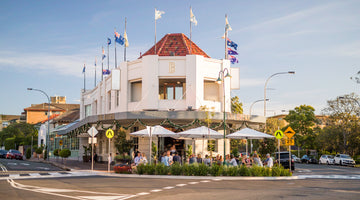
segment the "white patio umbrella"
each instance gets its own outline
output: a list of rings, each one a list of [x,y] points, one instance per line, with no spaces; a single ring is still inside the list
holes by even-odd
[[[203,140],[203,149],[202,154],[204,151],[204,139],[206,138],[215,139],[219,139],[223,138],[224,135],[216,131],[204,126],[202,126],[200,127],[191,129],[181,132],[177,133],[180,137],[187,138],[197,139],[202,138]]]
[[[232,133],[226,136],[226,138],[233,139],[246,139],[246,155],[248,152],[248,147],[247,140],[250,139],[259,139],[270,138],[274,138],[274,136],[266,134],[266,133],[261,132],[248,128],[244,128],[239,131]]]
[[[147,126],[146,129],[145,129],[131,133],[130,134],[130,135],[140,137],[149,137],[150,141],[149,144],[150,154],[149,163],[151,163],[152,147],[151,149],[152,143],[152,137],[167,137],[178,138],[178,135],[175,133],[159,125],[158,125],[151,127],[152,126]]]

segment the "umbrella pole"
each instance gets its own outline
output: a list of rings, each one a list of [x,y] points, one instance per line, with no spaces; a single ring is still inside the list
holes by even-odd
[[[202,154],[202,158],[204,158],[204,137],[206,136],[203,136],[203,143]]]
[[[248,139],[246,139],[246,155],[248,155]]]

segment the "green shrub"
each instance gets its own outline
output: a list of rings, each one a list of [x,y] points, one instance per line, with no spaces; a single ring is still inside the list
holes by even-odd
[[[4,142],[4,145],[6,150],[13,149],[15,148],[15,137],[11,137],[13,138],[6,138]]]
[[[196,176],[207,176],[209,172],[209,167],[203,163],[202,163],[198,165],[197,168],[196,172]]]
[[[145,165],[145,174],[152,175],[154,175],[156,170],[155,171],[156,165],[154,164],[147,164],[149,165]]]
[[[213,164],[209,169],[209,174],[210,172],[211,176],[219,176],[221,175],[223,170],[223,166],[221,165]]]
[[[139,164],[136,168],[136,173],[140,175],[147,173],[146,172],[147,165],[141,164]]]
[[[69,157],[71,155],[71,151],[68,149],[62,149],[59,154],[61,156],[59,157],[65,158]]]
[[[280,176],[292,176],[292,174],[289,169],[281,169],[281,173]]]
[[[187,176],[191,176],[192,174],[192,172],[189,164],[185,164],[182,166],[183,170],[183,175]]]
[[[244,165],[241,165],[239,171],[239,175],[242,176],[251,176],[251,172],[250,172],[249,168]]]
[[[228,173],[229,167],[225,165],[223,165],[222,168],[222,175],[224,176],[228,176]]]
[[[176,162],[170,166],[170,171],[171,175],[182,175],[183,173],[183,167],[179,164],[181,163]]]
[[[239,172],[239,167],[235,166],[231,166],[229,167],[228,167],[227,171],[227,175],[230,176],[238,176]]]
[[[59,156],[59,153],[60,149],[55,149],[53,152],[54,156]]]
[[[26,159],[30,159],[31,157],[31,148],[27,148],[26,153],[25,152]]]
[[[263,176],[263,172],[262,172],[264,168],[256,165],[255,165],[251,167],[250,170],[252,176]]]
[[[35,151],[36,153],[37,154],[42,154],[43,152],[43,148],[42,147],[38,147],[38,149],[37,147]]]
[[[274,165],[271,170],[272,172],[272,176],[275,176],[276,177],[281,175],[281,172],[283,168],[281,167],[283,166],[275,165]]]
[[[163,163],[156,165],[155,168],[155,174],[158,175],[168,175],[169,171],[169,167],[164,165]]]
[[[263,167],[262,176],[272,176],[272,173],[271,168],[267,167]]]

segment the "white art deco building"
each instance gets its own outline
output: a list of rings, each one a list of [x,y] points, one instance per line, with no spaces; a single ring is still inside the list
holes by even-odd
[[[208,114],[202,110],[205,106],[214,114],[210,116],[212,122],[211,126],[223,134],[223,112],[226,111],[226,134],[235,129],[246,126],[258,127],[263,124],[265,118],[253,116],[250,121],[250,116],[231,113],[231,101],[230,90],[239,88],[239,68],[231,68],[229,60],[220,60],[211,58],[200,48],[183,34],[166,34],[156,45],[156,54],[154,46],[137,59],[132,61],[122,62],[118,68],[114,68],[108,76],[93,89],[81,92],[80,121],[67,129],[61,134],[74,134],[80,137],[80,153],[83,145],[87,145],[88,141],[86,130],[95,125],[98,131],[96,149],[97,153],[102,160],[107,160],[108,150],[108,144],[105,132],[108,127],[116,130],[121,127],[126,128],[128,138],[132,139],[129,133],[146,128],[145,125],[161,125],[170,130],[177,132],[204,125]],[[192,140],[166,138],[155,139],[161,152],[175,144],[178,152],[183,156],[188,144],[192,144]],[[134,148],[149,155],[149,138],[133,138],[135,142]],[[224,79],[224,83],[219,85],[216,81],[219,76],[219,72],[226,68],[233,77]],[[215,154],[224,155],[223,139],[215,140]],[[196,154],[201,152],[203,141],[195,141],[194,150]],[[225,141],[226,153],[230,153],[230,142]],[[116,149],[112,143],[110,151],[115,155]]]

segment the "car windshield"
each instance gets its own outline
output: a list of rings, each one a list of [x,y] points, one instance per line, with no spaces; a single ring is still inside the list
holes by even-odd
[[[341,158],[351,159],[352,158],[348,155],[341,155]]]
[[[10,151],[13,153],[16,153],[20,154],[20,152],[16,150],[14,150]]]
[[[327,156],[329,157],[327,158],[334,159],[334,156]]]

